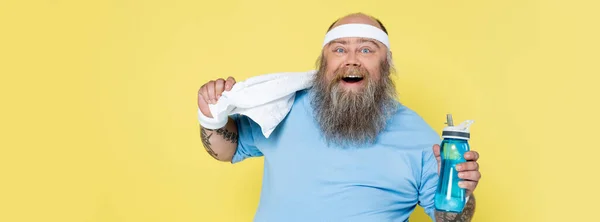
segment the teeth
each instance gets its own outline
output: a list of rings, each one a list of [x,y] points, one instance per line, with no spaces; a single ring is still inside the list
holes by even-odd
[[[352,75],[348,75],[350,76],[345,76],[345,78],[362,78],[362,76]]]

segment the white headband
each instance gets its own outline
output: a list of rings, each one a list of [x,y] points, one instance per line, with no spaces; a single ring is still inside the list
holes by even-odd
[[[383,44],[389,49],[391,49],[390,46],[388,36],[384,31],[374,26],[365,24],[346,24],[335,27],[326,34],[323,44],[323,47],[333,40],[341,38],[350,37],[359,37],[375,39]]]

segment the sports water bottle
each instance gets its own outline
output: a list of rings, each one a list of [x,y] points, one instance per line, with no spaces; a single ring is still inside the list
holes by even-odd
[[[470,136],[469,128],[473,121],[469,120],[466,121],[457,126],[454,126],[451,114],[447,114],[447,125],[443,130],[442,137],[443,139],[440,146],[441,162],[438,186],[435,195],[435,201],[434,199],[435,208],[439,211],[461,213],[468,199],[466,196],[466,189],[459,187],[457,183],[461,180],[458,176],[458,173],[456,169],[456,165],[467,161],[464,158],[465,153],[469,151],[470,147],[468,143]]]

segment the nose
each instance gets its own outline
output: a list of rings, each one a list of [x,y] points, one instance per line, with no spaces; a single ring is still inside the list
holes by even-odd
[[[349,53],[347,57],[347,59],[344,64],[345,67],[359,67],[361,66],[360,63],[357,59],[355,54],[353,53]]]

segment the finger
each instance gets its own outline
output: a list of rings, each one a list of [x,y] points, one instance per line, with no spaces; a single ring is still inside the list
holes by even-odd
[[[210,104],[214,104],[215,102],[215,81],[211,81],[206,84],[208,96],[207,102],[208,100]]]
[[[458,183],[459,187],[460,187],[467,190],[467,196],[471,194],[476,188],[478,184],[478,182],[470,181],[461,181]]]
[[[206,104],[209,104],[210,100],[209,102],[208,89],[206,84],[201,88],[201,92],[202,98]]]
[[[205,99],[209,97],[205,96],[208,94],[207,88],[206,86],[202,86],[199,91],[198,96],[198,107],[201,112],[206,116],[209,118],[211,118],[213,117],[208,107],[209,102]]]
[[[204,87],[202,85],[198,91],[198,105],[199,109],[202,103],[203,105],[205,102],[204,97],[203,99],[202,91]]]
[[[474,151],[468,151],[470,152],[466,152],[464,156],[465,160],[470,160],[475,161],[479,159],[479,155],[478,152]]]
[[[219,99],[224,89],[225,85],[225,80],[221,78],[220,78],[215,81],[215,99]]]
[[[230,76],[230,77],[227,78],[225,85],[225,90],[227,91],[231,90],[233,86],[236,82],[234,78]]]
[[[459,173],[458,172],[458,177],[463,180],[478,181],[480,180],[481,176],[480,172],[478,171],[464,171]]]
[[[470,162],[467,162],[459,164],[456,165],[456,170],[459,171],[478,171],[479,169],[479,165],[477,162],[473,161],[468,161]]]

